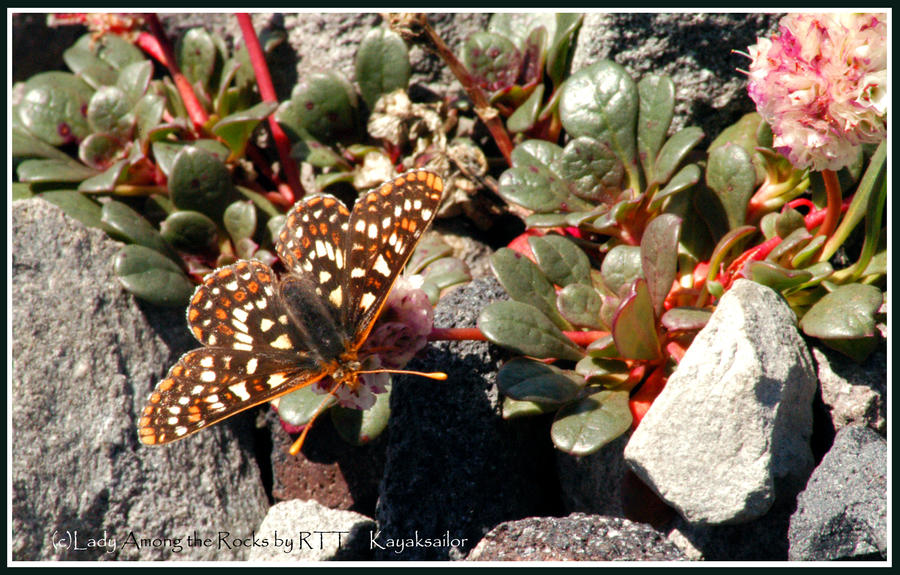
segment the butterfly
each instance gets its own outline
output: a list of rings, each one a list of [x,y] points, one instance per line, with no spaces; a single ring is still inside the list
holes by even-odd
[[[360,197],[350,212],[336,197],[321,194],[297,203],[291,210],[276,243],[276,252],[288,271],[280,280],[269,266],[257,261],[241,261],[214,271],[197,287],[187,310],[188,327],[203,347],[185,353],[151,394],[139,420],[139,439],[148,446],[176,441],[242,411],[330,377],[333,382],[331,395],[341,386],[359,387],[362,370],[358,354],[380,313],[394,283],[438,209],[444,189],[441,177],[422,169],[403,174]],[[312,423],[311,419],[290,451],[296,455]],[[445,374],[419,374],[443,380]]]

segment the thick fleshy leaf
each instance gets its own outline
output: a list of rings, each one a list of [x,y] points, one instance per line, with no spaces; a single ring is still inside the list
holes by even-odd
[[[563,148],[553,143],[542,140],[536,140],[532,139],[523,142],[514,148],[511,154],[512,166],[518,167],[540,166],[546,168],[553,164],[562,153]]]
[[[131,64],[145,60],[142,52],[131,42],[115,34],[106,34],[98,38],[91,34],[85,34],[76,42],[77,46],[88,48],[102,60],[119,72]]]
[[[531,305],[515,301],[492,302],[482,310],[477,325],[489,341],[523,355],[540,358],[555,358],[576,361],[583,357],[583,351],[568,339],[556,325],[539,310]]]
[[[123,91],[113,86],[104,86],[97,90],[92,96],[87,109],[87,119],[94,132],[100,132],[112,134],[121,137],[128,137],[134,117],[129,115],[132,105]]]
[[[623,188],[623,182],[625,171],[621,161],[613,152],[609,146],[590,137],[580,137],[572,140],[566,145],[561,156],[550,166],[554,171],[573,185],[573,191],[580,197],[595,203],[613,203]]]
[[[53,159],[65,161],[73,161],[68,155],[57,148],[35,137],[29,133],[22,127],[14,127],[12,130],[12,158],[36,158]],[[16,111],[12,113],[16,118]]]
[[[107,85],[112,85],[116,82],[117,76],[116,69],[109,63],[99,57],[95,52],[99,46],[99,42],[93,41],[89,34],[85,34],[78,41],[63,52],[63,59],[69,69],[95,88]]]
[[[431,285],[436,291],[437,295],[446,288],[466,282],[472,279],[471,273],[466,263],[456,258],[449,257],[438,260],[429,265],[422,273],[424,279],[424,283]],[[437,297],[431,302],[436,303]]]
[[[330,411],[333,423],[339,435],[348,443],[359,446],[365,445],[378,438],[387,427],[390,415],[390,385],[387,391],[376,395],[375,405],[366,410],[360,410],[335,406]]]
[[[637,86],[639,95],[639,109],[637,131],[637,139],[638,153],[648,181],[655,181],[657,156],[665,140],[674,115],[675,93],[674,84],[670,78],[666,76],[649,75],[641,79]]]
[[[84,139],[79,145],[79,159],[90,168],[97,170],[105,170],[109,168],[111,164],[122,157],[124,151],[122,142],[120,139],[104,133],[95,133]]]
[[[228,199],[234,192],[230,174],[222,161],[209,152],[194,146],[188,146],[179,151],[174,158],[168,183],[171,200],[180,209],[199,211],[209,216],[214,220],[220,221]]]
[[[165,99],[161,96],[156,94],[148,93],[139,99],[133,110],[134,118],[134,136],[143,142],[149,140],[152,133],[153,129],[159,126],[165,107]]]
[[[395,32],[383,27],[378,27],[369,31],[360,43],[356,56],[355,66],[357,83],[360,89],[360,94],[371,111],[380,96],[398,89],[406,89],[411,72],[408,50],[404,41]]]
[[[673,308],[665,312],[661,319],[661,323],[669,332],[686,331],[697,331],[705,326],[712,314],[711,310],[700,308],[678,307],[680,308]]]
[[[627,363],[620,360],[597,357],[589,355],[578,362],[575,369],[576,372],[585,378],[586,382],[591,385],[601,385],[607,388],[613,388],[622,389],[622,385],[628,382],[630,375],[630,369]]]
[[[253,203],[249,201],[238,201],[230,204],[226,209],[223,216],[223,220],[224,226],[232,240],[239,241],[246,238],[250,238],[254,235],[257,225],[257,214],[256,209]]]
[[[617,349],[626,359],[645,360],[654,360],[660,357],[660,343],[658,337],[654,312],[646,282],[643,278],[638,278],[632,285],[631,292],[621,303],[612,324],[612,334],[615,340]]]
[[[570,193],[567,182],[556,175],[549,168],[542,166],[529,166],[527,167],[516,167],[506,170],[500,177],[498,188],[499,195],[508,201],[538,212],[562,212],[586,210],[590,209],[591,205]]]
[[[506,37],[488,32],[480,31],[472,34],[467,38],[463,46],[461,60],[472,75],[478,85],[490,92],[497,92],[513,85],[518,77],[522,61],[521,53],[512,41]]]
[[[98,172],[71,159],[57,159],[32,159],[23,161],[17,168],[18,179],[23,182],[80,182],[98,173]]]
[[[615,346],[615,342],[611,334],[602,336],[587,346],[586,350],[590,357],[605,359],[603,358],[615,358],[621,356]]]
[[[79,221],[87,226],[103,230],[108,232],[108,228],[101,218],[101,205],[79,192],[66,190],[64,191],[47,191],[38,196],[63,210],[67,215]]]
[[[420,273],[427,266],[441,258],[444,258],[452,254],[452,248],[437,234],[427,233],[419,242],[416,249],[407,265],[407,269],[409,273]]]
[[[190,280],[172,260],[149,248],[133,244],[122,248],[114,258],[114,269],[119,281],[129,292],[142,299],[159,306],[174,307],[186,307],[195,287]]]
[[[540,311],[562,329],[571,329],[571,325],[563,319],[556,307],[556,294],[553,286],[538,266],[533,262],[519,253],[507,248],[501,248],[491,256],[491,267],[499,281],[514,300],[532,305]]]
[[[668,181],[688,155],[704,137],[703,131],[696,127],[687,127],[677,132],[665,142],[657,157],[654,170],[655,175],[654,179],[656,183],[662,184]]]
[[[497,376],[497,383],[502,394],[520,401],[530,401],[538,403],[561,405],[574,399],[580,390],[583,379],[575,374],[544,363],[524,358],[514,358],[502,366]]]
[[[101,219],[108,229],[108,233],[116,239],[129,243],[141,245],[154,250],[170,258],[174,261],[178,260],[178,256],[163,238],[158,230],[140,214],[122,202],[112,200],[103,204],[101,211]]]
[[[556,29],[556,19],[552,13],[541,12],[529,13],[521,13],[504,12],[493,14],[487,28],[488,32],[507,38],[518,48],[523,48],[527,39],[536,28],[543,27],[549,34],[550,39],[554,36]]]
[[[637,87],[624,68],[612,61],[605,60],[582,69],[568,78],[560,96],[559,113],[562,124],[571,137],[589,136],[609,145],[622,162],[634,183],[638,182],[637,167],[636,127],[639,103]]]
[[[590,264],[588,257],[572,240],[562,236],[549,234],[544,236],[529,236],[528,241],[539,267],[553,284],[561,286],[567,286],[573,283],[581,283],[585,285],[591,285]]]
[[[212,129],[213,133],[221,138],[232,151],[234,157],[243,157],[248,142],[253,132],[261,121],[273,113],[278,106],[277,102],[261,102],[251,108],[234,113],[220,120]]]
[[[207,250],[215,246],[217,235],[217,227],[215,223],[202,213],[194,211],[176,211],[167,217],[160,225],[160,233],[165,240],[177,249],[190,252]]]
[[[769,261],[754,261],[749,263],[749,277],[754,281],[780,292],[806,283],[812,278],[812,274],[806,270],[797,270],[785,268]]]
[[[322,142],[329,143],[356,132],[357,128],[357,101],[355,91],[348,81],[337,72],[330,71],[321,73],[312,73],[305,81],[294,89],[290,100],[281,105],[276,114],[277,120],[294,139],[305,139],[306,134]]]
[[[547,30],[550,36],[550,46],[547,52],[546,65],[547,74],[551,79],[554,86],[558,88],[566,76],[569,69],[570,60],[574,49],[574,38],[583,21],[583,15],[572,13],[556,13],[556,31]]]
[[[292,158],[308,163],[315,167],[324,168],[329,168],[343,164],[345,160],[329,146],[320,143],[312,139],[306,139],[298,142],[292,146],[290,154]]]
[[[525,102],[519,106],[511,116],[507,120],[507,128],[510,132],[515,133],[524,132],[531,129],[537,121],[543,101],[544,85],[538,85]]]
[[[725,211],[729,229],[734,229],[744,224],[746,217],[748,203],[755,190],[756,174],[750,155],[741,146],[734,144],[726,144],[715,149],[710,152],[706,174],[706,182],[709,187],[718,197]]]
[[[114,191],[116,186],[122,179],[128,164],[127,160],[121,160],[114,163],[101,173],[86,179],[81,182],[78,187],[79,191],[95,193],[98,192],[107,192]]]
[[[279,418],[294,426],[301,426],[307,424],[324,400],[326,410],[337,402],[334,396],[315,393],[312,388],[308,386],[289,393],[279,398],[277,406]]]
[[[596,452],[605,445],[628,431],[632,422],[632,416],[628,404],[628,392],[604,390],[586,397],[561,409],[555,419],[551,428],[551,438],[555,446],[562,451],[578,456],[585,456]]]
[[[93,93],[91,87],[73,74],[53,71],[41,73],[31,77],[24,85],[21,100],[16,109],[23,126],[34,136],[53,146],[59,146],[85,138],[91,131],[86,118],[87,105]]]
[[[738,121],[724,129],[709,146],[708,153],[729,143],[740,145],[751,156],[756,172],[756,185],[761,184],[766,175],[766,162],[764,156],[756,149],[761,146],[767,148],[772,148],[772,133],[767,123],[763,121],[759,113],[754,112],[743,115]]]
[[[30,185],[22,182],[13,182],[11,190],[12,191],[11,196],[12,201],[34,198],[36,195],[32,190]]]
[[[681,218],[672,214],[661,214],[652,220],[647,226],[641,241],[640,251],[643,276],[646,280],[652,304],[657,317],[661,315],[664,301],[671,289],[677,274],[678,243],[680,238]]]
[[[619,245],[610,250],[605,257],[601,266],[601,271],[604,285],[614,294],[621,295],[624,288],[629,285],[637,278],[642,276],[643,272],[641,257],[641,250],[639,246]]]
[[[180,151],[189,146],[204,150],[212,154],[222,162],[226,162],[230,154],[229,149],[223,144],[215,140],[206,139],[189,142],[175,141],[153,141],[151,145],[151,149],[156,162],[160,169],[167,177],[171,177],[172,169],[176,156]]]
[[[803,215],[799,211],[789,208],[779,213],[775,213],[774,222],[774,229],[776,234],[781,238],[785,238],[796,230],[805,227],[805,220]]]
[[[699,182],[702,174],[700,168],[695,164],[688,164],[681,169],[678,173],[669,180],[668,184],[654,195],[649,208],[654,211],[662,208],[663,203],[666,199],[690,188]]]
[[[145,60],[127,65],[120,73],[115,84],[126,96],[132,106],[136,105],[148,89],[153,72],[153,65],[149,60]]]
[[[558,406],[549,404],[542,404],[526,401],[519,401],[508,397],[504,397],[502,405],[502,419],[509,420],[524,417],[534,416],[558,410]]]
[[[837,287],[834,291],[821,298],[804,316],[800,322],[800,326],[807,335],[824,339],[848,339],[869,337],[875,334],[875,314],[883,302],[883,294],[876,286],[854,283]]]
[[[209,86],[215,69],[218,51],[213,40],[208,31],[201,27],[197,27],[189,30],[177,40],[175,48],[176,59],[182,72],[191,84],[199,84],[205,87]]]

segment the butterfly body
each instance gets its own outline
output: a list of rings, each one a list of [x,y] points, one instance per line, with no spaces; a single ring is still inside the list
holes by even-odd
[[[251,407],[328,378],[332,390],[344,385],[353,393],[362,385],[360,350],[381,311],[389,291],[436,212],[442,193],[441,178],[429,172],[411,171],[360,197],[352,212],[331,195],[314,196],[294,206],[275,246],[289,273],[279,280],[269,266],[257,261],[241,261],[212,272],[196,290],[187,312],[189,328],[203,347],[185,353],[151,394],[139,422],[139,438],[147,445],[164,444],[186,436]]]

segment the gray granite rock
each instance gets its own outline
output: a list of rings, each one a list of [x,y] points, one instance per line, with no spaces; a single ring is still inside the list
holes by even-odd
[[[596,453],[581,457],[560,451],[556,452],[556,462],[563,504],[567,512],[580,512],[611,517],[625,517],[622,488],[627,467],[624,460],[623,451],[631,434],[627,433],[608,444]]]
[[[800,491],[814,465],[809,441],[812,431],[812,399],[816,388],[812,361],[797,328],[794,314],[776,291],[747,280],[738,280],[720,301],[708,324],[699,334],[625,448],[625,460],[638,476],[691,523],[706,524],[740,523],[760,517],[771,508],[778,494],[787,497]]]
[[[331,509],[313,501],[303,501],[295,499],[278,503],[270,508],[262,523],[254,533],[256,544],[250,548],[248,559],[252,561],[283,562],[345,560],[371,560],[370,534],[376,530],[373,519],[352,511]]]
[[[877,350],[861,365],[841,354],[823,347],[813,346],[811,351],[815,360],[824,403],[828,406],[834,426],[836,430],[853,425],[867,425],[882,435],[886,434],[887,355],[884,349]]]
[[[886,560],[888,546],[887,515],[887,445],[886,440],[866,426],[848,426],[837,432],[832,448],[813,473],[805,490],[797,498],[797,508],[790,521],[789,538],[790,542],[789,559],[796,561],[857,560]]]
[[[467,561],[673,561],[686,559],[684,555],[660,533],[645,524],[631,522],[625,519],[575,513],[565,517],[535,517],[503,523],[490,531],[478,544],[467,557]]]
[[[754,111],[754,106],[746,93],[746,77],[739,71],[748,67],[749,59],[736,52],[746,52],[748,47],[756,43],[757,36],[769,36],[777,30],[777,24],[783,14],[761,13],[591,13],[586,15],[573,59],[573,71],[602,59],[610,59],[624,66],[636,81],[648,74],[668,75],[673,79],[676,89],[676,114],[672,124],[676,128],[692,125],[700,126],[707,135],[706,146],[726,126],[740,118],[743,114]]]
[[[267,504],[249,432],[236,436],[234,430],[247,425],[244,417],[168,446],[148,449],[139,443],[135,423],[149,393],[183,351],[195,345],[186,327],[183,309],[164,310],[140,304],[119,285],[112,272],[112,258],[121,245],[65,216],[59,209],[39,199],[12,202],[12,360],[12,557],[16,560],[71,560],[242,559],[246,550],[219,548],[218,533],[247,537],[263,517]],[[106,537],[118,543],[113,553],[87,544]],[[210,546],[188,546],[187,537],[195,534],[214,540]]]
[[[408,368],[426,371],[442,370],[450,376],[444,383],[413,377],[398,377],[392,390],[385,472],[375,517],[384,539],[399,540],[416,537],[466,540],[460,546],[413,547],[398,555],[390,550],[376,550],[377,560],[426,560],[461,559],[489,529],[504,521],[556,511],[556,489],[548,420],[504,421],[500,416],[500,399],[494,382],[503,352],[483,341],[432,342]],[[480,310],[490,301],[507,297],[495,278],[477,279],[442,298],[435,311],[436,327],[474,327]]]

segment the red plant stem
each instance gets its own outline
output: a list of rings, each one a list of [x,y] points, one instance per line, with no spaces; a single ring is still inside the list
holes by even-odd
[[[823,170],[822,175],[824,180],[827,198],[826,215],[824,220],[816,235],[823,235],[827,238],[831,236],[835,229],[841,212],[842,198],[840,186],[836,173],[831,170]]]
[[[151,34],[145,32],[141,32],[135,42],[138,47],[162,64],[164,66],[168,67],[168,61],[164,52],[157,38]]]
[[[277,97],[264,54],[255,31],[249,13],[237,13],[236,15],[256,78],[262,100],[268,102],[278,102]],[[275,120],[274,115],[270,115],[268,119],[270,130],[277,149],[285,176],[287,186],[279,186],[279,190],[289,204],[293,204],[296,199],[303,196],[304,192],[300,183],[299,172],[296,162],[290,156],[290,143],[287,136]]]
[[[189,81],[181,72],[177,64],[172,47],[167,38],[157,15],[149,12],[146,17],[152,33],[156,38],[165,63],[181,96],[190,118],[196,129],[201,130],[208,120],[208,116],[197,98]]]

